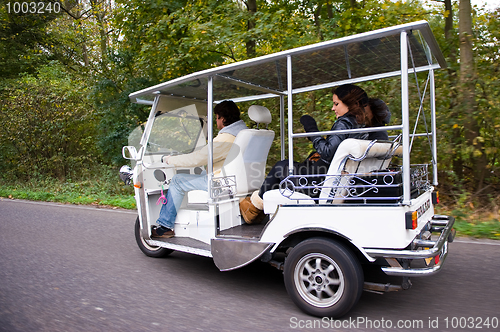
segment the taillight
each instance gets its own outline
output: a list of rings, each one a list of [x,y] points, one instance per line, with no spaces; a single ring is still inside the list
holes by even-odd
[[[439,193],[440,192],[436,191],[432,193],[432,202],[434,205],[439,204]]]
[[[434,261],[435,259],[435,264],[439,264],[440,258],[440,257],[438,254],[436,257],[435,255]]]
[[[406,229],[416,229],[418,225],[418,215],[417,211],[410,211],[405,213],[405,217]]]

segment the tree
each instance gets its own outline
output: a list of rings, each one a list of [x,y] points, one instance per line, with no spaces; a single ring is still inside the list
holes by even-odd
[[[254,16],[257,11],[257,1],[255,0],[247,0],[246,3],[250,17],[248,20],[248,32],[253,32],[251,30],[255,28],[255,20]],[[250,58],[254,57],[256,53],[256,44],[255,37],[250,35],[250,39],[246,41],[246,49],[247,57]]]
[[[464,125],[464,133],[468,147],[470,148],[470,159],[476,166],[473,172],[474,176],[473,180],[475,184],[474,187],[476,191],[482,188],[484,179],[486,172],[486,157],[483,151],[483,138],[481,137],[477,114],[477,108],[475,88],[475,84],[477,77],[474,61],[472,21],[472,13],[470,0],[460,0],[459,15],[460,62],[460,70],[459,91],[461,110],[465,118]]]
[[[46,32],[46,28],[56,17],[56,13],[48,13],[36,15],[29,14],[15,13],[12,9],[9,14],[5,1],[1,1],[0,14],[0,77],[4,79],[16,77],[20,73],[34,73],[38,67],[46,63],[52,59],[48,51],[53,45],[54,40]]]
[[[61,47],[54,50],[61,53],[60,60],[71,66],[76,71],[80,70],[86,74],[95,74],[107,70],[107,59],[110,36],[112,29],[110,19],[113,8],[113,1],[109,0],[73,0],[62,3],[61,7],[66,15],[60,16],[51,29],[59,36]]]

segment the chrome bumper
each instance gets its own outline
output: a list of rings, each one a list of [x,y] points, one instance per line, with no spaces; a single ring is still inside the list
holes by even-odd
[[[367,254],[375,258],[379,257],[408,260],[424,259],[429,258],[440,259],[434,265],[423,268],[415,268],[399,266],[382,267],[382,271],[388,275],[395,276],[409,277],[428,276],[437,273],[443,265],[448,253],[448,243],[453,241],[456,231],[452,229],[455,219],[451,216],[435,215],[430,222],[431,232],[441,232],[440,236],[438,240],[434,241],[415,239],[410,246],[415,249],[425,247],[430,249],[418,250],[364,249]]]

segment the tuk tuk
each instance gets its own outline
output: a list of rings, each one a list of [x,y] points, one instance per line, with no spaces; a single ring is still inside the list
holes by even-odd
[[[363,290],[380,293],[411,288],[410,277],[431,276],[441,269],[448,253],[448,245],[454,238],[454,217],[434,214],[434,207],[439,199],[435,187],[438,183],[438,172],[434,70],[446,67],[446,63],[427,21],[418,21],[292,49],[193,73],[129,94],[131,102],[152,106],[146,125],[131,133],[131,144],[122,148],[123,157],[131,161],[133,168],[124,165],[119,173],[123,181],[134,184],[138,215],[134,231],[138,246],[149,257],[163,257],[175,251],[210,257],[221,271],[237,269],[258,260],[268,263],[283,271],[285,287],[294,303],[306,313],[321,317],[341,317],[356,304]],[[346,139],[339,147],[322,181],[310,181],[307,175],[293,174],[293,168],[277,189],[266,192],[263,199],[266,217],[261,224],[249,225],[242,218],[239,207],[240,200],[258,190],[266,175],[268,155],[273,142],[280,142],[280,160],[288,159],[291,167],[294,160],[294,143],[300,138],[312,135],[293,128],[298,121],[294,98],[301,94],[346,84],[399,78],[400,105],[390,107],[398,122],[382,127],[350,129],[341,133],[355,133],[386,130],[392,135],[388,141]],[[250,120],[257,122],[257,128],[243,130],[238,134],[224,163],[222,176],[213,176],[214,105],[228,99],[237,103],[252,104],[248,109]],[[176,216],[174,237],[163,239],[151,237],[151,228],[156,225],[161,204],[156,204],[176,173],[199,174],[204,171],[208,176],[208,188],[188,192]],[[190,153],[208,145],[207,166],[173,167],[161,162],[162,156]],[[427,164],[412,164],[412,148],[417,141],[428,147],[431,158]],[[269,110],[258,103],[270,99],[279,100],[279,118],[271,119]],[[397,285],[371,280],[372,268],[398,280]],[[279,121],[279,132],[275,133],[267,125],[272,121]],[[304,188],[320,194],[314,197],[304,193]],[[420,85],[417,75],[426,77],[424,85]],[[332,131],[320,131],[316,135],[330,135]],[[417,96],[417,102],[410,103],[410,96]]]

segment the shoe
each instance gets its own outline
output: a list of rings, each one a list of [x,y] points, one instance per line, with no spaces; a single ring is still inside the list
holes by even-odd
[[[151,237],[160,238],[170,238],[174,236],[175,236],[175,234],[174,230],[161,226],[159,227],[153,226],[151,230]]]
[[[252,197],[247,197],[240,202],[240,209],[241,215],[247,224],[258,224],[264,219],[265,215],[263,211],[263,203],[262,199],[258,196],[258,192],[256,191],[250,196]]]

